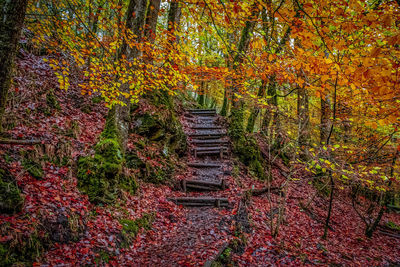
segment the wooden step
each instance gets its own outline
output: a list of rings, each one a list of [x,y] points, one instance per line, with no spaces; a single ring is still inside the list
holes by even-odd
[[[225,129],[225,128],[217,126],[194,126],[190,127],[191,129],[196,130],[221,130]]]
[[[188,163],[189,168],[190,167],[199,168],[220,168],[221,166],[221,164],[220,163],[216,163],[200,162],[190,162],[192,163]]]
[[[202,112],[207,111],[216,112],[216,109],[188,109],[189,112]]]
[[[217,151],[222,150],[227,151],[227,147],[220,146],[216,147],[215,146],[211,147],[196,147],[192,149],[195,151]]]
[[[197,147],[193,148],[194,153],[194,157],[196,158],[200,155],[212,155],[219,154],[220,158],[222,158],[224,153],[228,153],[228,148],[220,146],[216,147],[215,146],[213,147]]]
[[[209,156],[218,155],[221,160],[223,157],[223,155],[225,151],[223,150],[210,150],[208,151],[200,151],[196,152],[195,150],[195,155],[194,155],[196,158],[200,156]]]
[[[198,147],[214,147],[216,145],[224,146],[226,149],[228,144],[220,143],[201,143],[199,144],[194,144]],[[212,140],[214,139],[210,139],[208,140]]]
[[[168,198],[168,200],[173,202],[178,205],[187,206],[207,206],[224,207],[228,207],[229,203],[227,198],[207,197],[181,197],[177,198]]]
[[[201,180],[182,180],[181,183],[182,188],[185,193],[188,190],[186,189],[199,190],[212,191],[225,190],[227,186],[225,180],[222,179],[219,183]]]
[[[227,144],[229,143],[228,140],[220,139],[203,140],[198,139],[193,139],[192,138],[191,143],[198,145],[206,144],[207,145],[212,144],[216,145],[221,144]]]
[[[196,115],[201,114],[199,115],[206,114],[216,114],[216,110],[190,110],[189,113]]]
[[[224,132],[221,132],[217,133],[192,133],[188,135],[191,137],[196,137],[198,139],[217,139],[226,135],[226,133]]]

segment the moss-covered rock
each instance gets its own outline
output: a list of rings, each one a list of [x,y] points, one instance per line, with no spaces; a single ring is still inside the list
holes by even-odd
[[[136,146],[136,150],[131,150],[127,151],[126,156],[126,163],[128,168],[136,170],[138,177],[146,182],[157,184],[164,184],[170,181],[173,175],[175,168],[168,155],[161,154],[157,154],[153,155],[147,154],[145,149],[140,149],[139,146]],[[138,155],[141,154],[141,156]]]
[[[170,152],[175,153],[179,155],[183,155],[186,150],[186,136],[180,123],[172,111],[167,111],[163,114],[152,114],[148,113],[140,114],[135,115],[134,119],[135,123],[133,130],[135,133],[145,137],[150,140],[155,142],[159,142],[165,145]]]
[[[5,169],[0,169],[0,213],[5,213],[10,214],[21,211],[23,204],[24,200],[22,196],[18,187],[8,171],[4,170]]]
[[[254,175],[263,180],[267,179],[267,176],[265,172],[264,165],[265,160],[263,158],[257,143],[254,137],[250,136],[246,136],[239,139],[234,142],[234,151],[238,156],[241,162],[245,164]]]
[[[95,155],[92,157],[85,157],[78,160],[78,185],[80,190],[88,194],[90,201],[96,203],[110,203],[115,200],[121,190],[123,190],[131,193],[135,193],[138,187],[135,178],[132,176],[128,176],[124,173],[125,157],[122,145],[121,144],[125,142],[118,132],[116,121],[116,113],[115,109],[110,109],[107,119],[105,127],[100,137],[100,141],[95,145]]]
[[[254,175],[263,180],[267,178],[265,173],[264,166],[265,161],[262,156],[257,142],[254,137],[245,134],[245,130],[243,125],[244,119],[244,108],[238,109],[232,109],[230,119],[229,131],[229,135],[233,141],[234,151],[238,156],[241,162],[245,164]]]
[[[95,157],[83,157],[78,160],[78,186],[80,190],[88,195],[90,201],[94,203],[110,203],[114,201],[118,195],[121,189],[134,194],[138,187],[135,178],[126,176],[122,172],[122,159],[117,156],[103,157],[103,154],[95,154]],[[112,142],[107,143],[102,143],[102,145],[111,146]],[[110,159],[116,159],[119,161],[110,161]]]

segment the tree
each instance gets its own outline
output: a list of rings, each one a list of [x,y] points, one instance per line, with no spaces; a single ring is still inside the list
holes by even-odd
[[[28,0],[17,0],[13,1],[1,0],[0,3],[1,12],[0,19],[1,17],[0,26],[0,101],[0,133],[2,130],[2,120],[4,115],[7,99],[8,92],[11,84],[12,70],[17,49],[19,39],[25,16]]]

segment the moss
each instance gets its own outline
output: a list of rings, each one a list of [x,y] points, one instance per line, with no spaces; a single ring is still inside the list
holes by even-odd
[[[222,263],[226,263],[226,264],[230,262],[231,261],[232,253],[232,249],[228,247],[229,248],[226,248],[220,256],[219,259]]]
[[[134,177],[130,177],[126,176],[121,173],[123,159],[111,154],[108,158],[104,157],[100,154],[97,154],[93,157],[84,157],[79,159],[78,164],[78,186],[80,190],[88,195],[90,201],[97,204],[100,203],[110,203],[114,201],[118,194],[120,189],[134,194],[138,187]],[[114,146],[109,143],[100,143],[105,146]],[[113,159],[117,159],[117,161],[109,161]]]
[[[69,128],[66,130],[65,135],[69,137],[75,138],[76,139],[80,130],[79,123],[76,121],[71,121]]]
[[[53,91],[50,91],[46,96],[46,104],[47,104],[49,108],[59,110],[61,109],[60,105]]]
[[[128,151],[126,157],[127,162],[126,163],[127,167],[138,171],[138,177],[144,180],[144,181],[156,184],[164,184],[169,181],[172,177],[174,170],[174,166],[170,160],[168,159],[166,155],[156,155],[157,161],[158,164],[154,164],[150,161],[142,161],[140,157],[138,156],[138,152],[142,153],[146,153],[146,151],[134,150],[136,151]],[[155,161],[151,155],[144,155],[148,158]]]
[[[232,139],[234,142],[244,138],[245,133],[243,124],[244,120],[244,111],[241,107],[241,109],[232,109],[230,119],[229,131],[229,135]]]
[[[391,229],[396,231],[400,231],[400,225],[398,225],[395,223],[391,221],[388,221],[386,224],[387,227]]]
[[[4,169],[0,169],[0,213],[5,213],[10,214],[21,211],[24,201],[21,195],[20,191],[18,187],[13,180],[10,173]]]
[[[92,157],[84,157],[79,159],[78,164],[78,185],[81,191],[85,192],[89,196],[89,200],[94,203],[111,203],[116,197],[118,193],[118,189],[122,189],[131,193],[135,192],[137,188],[137,184],[133,177],[127,177],[121,173],[124,160],[119,143],[113,139],[103,139],[95,147],[96,154]]]
[[[108,264],[110,260],[110,256],[111,256],[108,251],[102,250],[101,249],[98,253],[98,256],[96,256],[95,261],[96,265],[101,265],[105,263]]]
[[[153,213],[146,213],[142,215],[142,217],[135,220],[125,219],[120,219],[119,221],[122,226],[121,237],[121,243],[122,247],[128,247],[139,232],[141,229],[150,230],[151,228],[152,222],[154,221],[154,217],[155,217]]]
[[[118,141],[120,143],[122,141],[117,128],[116,117],[116,111],[115,106],[110,110],[109,111],[106,119],[106,123],[103,131],[101,134],[101,139],[114,139]]]
[[[134,132],[140,135],[145,137],[151,141],[158,142],[164,144],[168,150],[181,156],[185,153],[187,147],[186,136],[180,123],[173,112],[167,111],[162,115],[155,115],[147,113],[136,115],[135,119],[136,123],[136,127],[134,127]]]
[[[92,103],[97,104],[103,101],[103,100],[102,96],[98,95],[100,96],[96,96],[92,97]]]
[[[98,203],[111,203],[117,196],[121,190],[129,192],[132,194],[135,193],[138,187],[134,177],[129,177],[123,174],[123,167],[125,163],[125,159],[122,147],[121,146],[122,141],[119,135],[115,120],[116,113],[114,108],[110,110],[107,118],[105,127],[100,137],[100,141],[96,144],[94,157],[89,157],[81,158],[78,162],[78,185],[80,189],[88,195],[91,202]]]
[[[0,243],[0,266],[31,266],[36,259],[41,255],[44,250],[43,243],[39,237],[36,232],[19,239],[17,243],[14,242]]]
[[[244,163],[255,176],[262,180],[268,179],[265,173],[263,164],[264,160],[261,155],[258,145],[255,139],[249,136],[239,138],[234,144],[234,149],[235,153],[239,156],[240,161]]]
[[[241,162],[248,166],[250,171],[256,176],[260,179],[265,180],[267,177],[264,170],[263,163],[264,165],[264,160],[261,155],[258,145],[256,141],[253,137],[245,135],[245,130],[243,125],[244,117],[244,108],[234,109],[231,111],[229,131],[229,135],[234,143],[234,152],[238,155]]]
[[[42,169],[41,164],[33,160],[29,159],[25,159],[22,161],[22,165],[27,172],[35,178],[38,179],[42,179],[44,174]]]
[[[106,177],[110,178],[114,177],[121,172],[122,168],[122,164],[124,160],[122,150],[120,145],[117,140],[113,139],[104,139],[97,143],[95,149],[97,158],[99,158],[98,162],[100,163],[99,168],[105,173]]]

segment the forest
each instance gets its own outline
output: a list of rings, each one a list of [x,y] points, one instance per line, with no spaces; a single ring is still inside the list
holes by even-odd
[[[0,0],[0,266],[400,266],[400,0],[72,0]]]

